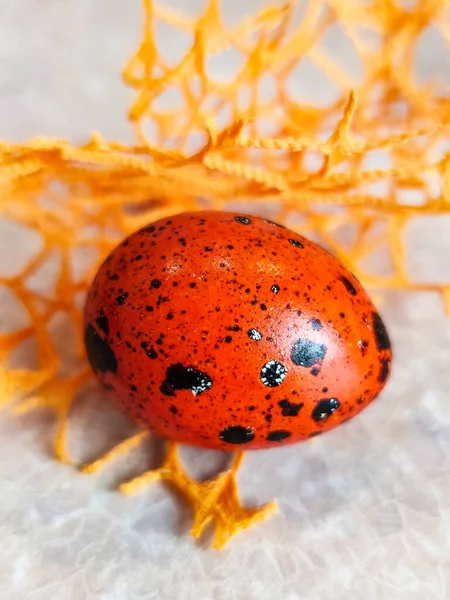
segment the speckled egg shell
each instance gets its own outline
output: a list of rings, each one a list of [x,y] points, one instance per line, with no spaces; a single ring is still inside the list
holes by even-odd
[[[99,269],[88,295],[85,312],[85,343],[89,362],[101,381],[111,390],[122,409],[143,425],[170,439],[210,448],[231,449],[237,445],[246,449],[266,448],[296,442],[321,434],[356,415],[376,397],[387,381],[391,363],[391,345],[383,322],[358,280],[324,249],[276,223],[252,216],[220,212],[194,212],[160,220],[132,234],[114,250]]]

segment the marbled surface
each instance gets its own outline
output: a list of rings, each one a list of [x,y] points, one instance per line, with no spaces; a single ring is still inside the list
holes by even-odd
[[[4,411],[0,416],[0,594],[1,600],[175,600],[447,600],[450,596],[450,319],[444,316],[440,299],[432,295],[388,294],[377,301],[394,340],[395,360],[394,372],[381,398],[359,417],[335,431],[302,445],[248,454],[239,477],[241,494],[249,504],[279,498],[280,510],[274,518],[239,535],[219,554],[205,543],[197,544],[187,535],[192,516],[187,506],[159,483],[129,498],[114,491],[116,482],[157,460],[158,448],[142,448],[93,477],[53,461],[48,450],[55,423],[49,413],[41,411],[19,419]],[[37,133],[83,141],[92,129],[131,142],[132,132],[122,117],[133,96],[121,83],[117,68],[135,48],[140,36],[140,6],[137,0],[59,0],[0,0],[0,138],[23,140]],[[75,456],[87,461],[130,427],[99,394],[75,408],[70,444]],[[430,219],[415,249],[411,267],[424,277],[449,277],[450,219]],[[28,245],[8,224],[0,223],[0,269],[3,273]],[[193,474],[206,475],[222,462],[223,454],[183,449],[183,455]],[[428,64],[444,65],[449,59],[429,44]],[[3,302],[0,323],[10,318],[7,301]],[[232,13],[242,3],[229,0]],[[201,4],[192,0],[183,4],[196,8]]]

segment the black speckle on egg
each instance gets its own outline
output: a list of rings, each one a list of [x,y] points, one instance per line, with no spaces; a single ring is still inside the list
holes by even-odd
[[[386,380],[389,374],[390,368],[390,360],[386,359],[382,359],[381,364],[380,371],[378,377],[378,381],[383,384]]]
[[[123,305],[128,297],[128,293],[124,292],[126,293],[120,294],[122,295],[117,296],[115,301],[116,305]]]
[[[358,347],[360,350],[363,357],[365,356],[367,348],[369,344],[369,342],[363,338],[357,342]]]
[[[269,433],[266,438],[267,441],[275,442],[279,442],[284,440],[291,436],[291,432],[285,431],[287,430],[277,430]]]
[[[280,385],[284,380],[287,374],[287,368],[281,363],[275,360],[271,360],[264,365],[261,370],[260,374],[260,378],[263,384],[268,387],[276,387]]]
[[[306,339],[301,338],[295,342],[291,352],[291,358],[295,365],[309,368],[324,358],[326,353],[326,346]]]
[[[177,394],[175,394],[175,388],[165,379],[162,383],[160,387],[160,392],[166,396],[173,397]]]
[[[161,281],[157,279],[153,279],[150,284],[150,287],[154,289],[158,289],[161,285]]]
[[[295,247],[298,248],[303,249],[304,247],[304,246],[300,241],[293,239],[289,239],[289,243]]]
[[[100,337],[91,324],[89,324],[85,330],[84,340],[88,359],[91,366],[94,371],[100,371],[104,373],[109,372],[117,373],[118,364],[116,357],[107,340]]]
[[[357,291],[353,285],[350,281],[350,280],[343,276],[341,276],[340,279],[347,291],[352,295],[357,295]]]
[[[175,405],[171,405],[169,410],[170,410],[171,413],[176,414],[178,413],[178,410],[176,406]]]
[[[320,331],[322,328],[322,324],[320,320],[318,319],[312,319],[311,322],[311,326],[314,331]]]
[[[201,371],[196,369],[192,366],[185,367],[180,362],[167,368],[166,373],[166,378],[160,388],[162,392],[167,395],[174,395],[174,393],[166,394],[167,390],[173,391],[174,390],[191,390],[193,395],[195,396],[199,395],[212,387],[212,380],[207,373]]]
[[[253,329],[248,330],[247,334],[249,338],[253,340],[258,341],[262,340],[263,337],[261,333],[256,329],[252,328]]]
[[[282,416],[294,417],[298,416],[299,411],[303,408],[304,404],[302,403],[291,403],[288,399],[284,399],[280,401],[279,400],[278,404],[282,410]]]
[[[273,284],[275,285],[272,285],[271,290],[274,294],[278,294],[280,290],[280,288],[277,284]]]
[[[329,417],[339,408],[340,404],[339,400],[335,398],[328,399],[323,399],[317,403],[312,412],[312,417],[316,422],[325,420]]]
[[[150,359],[154,360],[158,358],[158,354],[157,354],[152,345],[149,349],[148,347],[148,343],[144,341],[145,342],[141,342],[141,346],[144,350],[146,354]]]
[[[372,315],[373,324],[375,335],[375,339],[377,346],[378,350],[389,350],[391,347],[391,343],[387,331],[383,322],[379,314],[374,312]]]
[[[233,339],[232,336],[225,336],[224,341],[227,343],[231,343]]]
[[[109,331],[110,331],[109,327],[109,323],[108,319],[105,314],[101,310],[99,316],[96,320],[97,327],[104,333],[109,336]]]
[[[254,437],[254,433],[252,429],[237,425],[225,427],[219,434],[219,439],[225,443],[234,444],[245,444],[253,441]]]
[[[243,216],[235,216],[234,219],[236,222],[245,225],[250,225],[252,222],[250,218]]]

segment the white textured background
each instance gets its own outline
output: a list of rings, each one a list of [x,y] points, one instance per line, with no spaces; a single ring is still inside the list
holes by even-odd
[[[249,454],[239,478],[242,497],[250,502],[280,498],[280,511],[274,518],[236,537],[221,554],[209,549],[207,543],[196,545],[187,533],[192,517],[188,507],[159,483],[133,497],[124,497],[112,489],[120,478],[148,464],[149,455],[142,450],[92,478],[53,461],[48,451],[54,421],[43,411],[18,420],[3,412],[0,417],[0,600],[195,600],[449,600],[450,588],[450,319],[444,316],[440,300],[432,295],[390,295],[384,297],[380,307],[389,327],[395,350],[394,372],[383,396],[358,418],[330,434],[299,446]],[[142,8],[137,0],[0,0],[0,138],[20,141],[39,134],[84,141],[93,129],[108,137],[131,142],[133,133],[123,117],[134,96],[120,81],[119,68],[139,44]],[[85,460],[127,429],[128,423],[98,397],[98,406],[75,409],[71,448]],[[450,222],[442,217],[429,220],[415,240],[412,268],[424,278],[450,278]],[[449,75],[450,56],[439,38],[430,33],[421,46],[421,76]],[[8,224],[0,223],[0,267],[7,270],[28,244]],[[193,474],[206,475],[223,456],[186,450],[184,454]],[[225,0],[230,20],[252,10],[256,2]],[[165,34],[168,51],[182,52],[184,40]],[[204,1],[165,2],[197,11]],[[0,321],[10,319],[8,303],[1,304]],[[311,90],[316,94],[321,84],[312,79]]]

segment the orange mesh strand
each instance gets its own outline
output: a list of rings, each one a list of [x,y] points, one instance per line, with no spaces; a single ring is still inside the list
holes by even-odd
[[[406,267],[405,228],[413,216],[450,212],[450,100],[437,83],[420,84],[413,71],[419,36],[432,25],[448,44],[450,37],[445,0],[424,0],[408,11],[392,0],[359,3],[345,0],[312,1],[307,3],[301,21],[295,26],[297,3],[293,1],[268,7],[227,28],[221,12],[226,2],[211,0],[199,19],[188,18],[150,0],[144,0],[144,38],[124,69],[124,82],[137,92],[128,116],[138,136],[135,147],[105,140],[98,132],[79,148],[64,140],[37,138],[23,144],[0,142],[0,215],[40,234],[43,245],[20,272],[0,280],[28,313],[29,323],[16,331],[0,334],[0,406],[16,400],[16,412],[25,412],[45,404],[57,413],[59,428],[55,446],[58,459],[69,462],[66,444],[69,411],[77,393],[91,376],[83,354],[81,296],[85,293],[100,262],[120,239],[145,223],[184,210],[203,208],[226,209],[230,201],[243,200],[248,211],[271,210],[271,218],[287,223],[292,216],[302,214],[301,232],[319,237],[369,288],[439,292],[450,309],[450,283],[426,284],[410,279]],[[151,481],[164,480],[174,484],[189,499],[196,513],[192,533],[197,537],[210,520],[216,524],[215,547],[221,547],[234,533],[273,512],[275,503],[250,510],[239,503],[235,478],[242,456],[238,454],[229,471],[203,483],[187,475],[180,462],[175,444],[170,444],[163,466],[121,486],[128,493]],[[339,89],[336,98],[324,107],[299,101],[287,84],[298,66],[307,59]],[[49,329],[50,320],[61,312],[75,325],[80,369],[69,375],[64,372],[64,360],[53,344]],[[324,50],[320,42],[329,29],[338,24],[364,67],[362,83]],[[192,36],[192,46],[176,64],[168,65],[153,37],[157,20]],[[225,82],[210,73],[207,59],[231,48],[240,53],[242,64],[232,82]],[[44,294],[30,288],[28,280],[55,254],[60,258],[55,289]],[[38,368],[32,369],[25,359],[18,369],[7,366],[10,355],[28,339],[36,341]],[[147,434],[142,431],[83,469],[92,473],[114,457],[138,445]],[[390,270],[381,274],[369,270],[365,259],[384,246],[390,254]],[[83,248],[97,253],[80,277],[75,275],[71,260],[74,252]],[[169,90],[176,90],[183,101],[183,109],[161,110],[157,101]],[[274,92],[269,100],[259,93],[261,79],[270,75]],[[390,163],[388,168],[370,168],[370,158],[377,151]],[[351,226],[355,230],[351,243],[343,243],[339,230]],[[403,191],[413,191],[421,202],[405,202]],[[262,123],[271,127],[271,136],[263,135]],[[304,83],[300,75],[295,84],[300,91]],[[369,32],[379,43],[370,43]],[[249,99],[242,103],[243,89]]]

